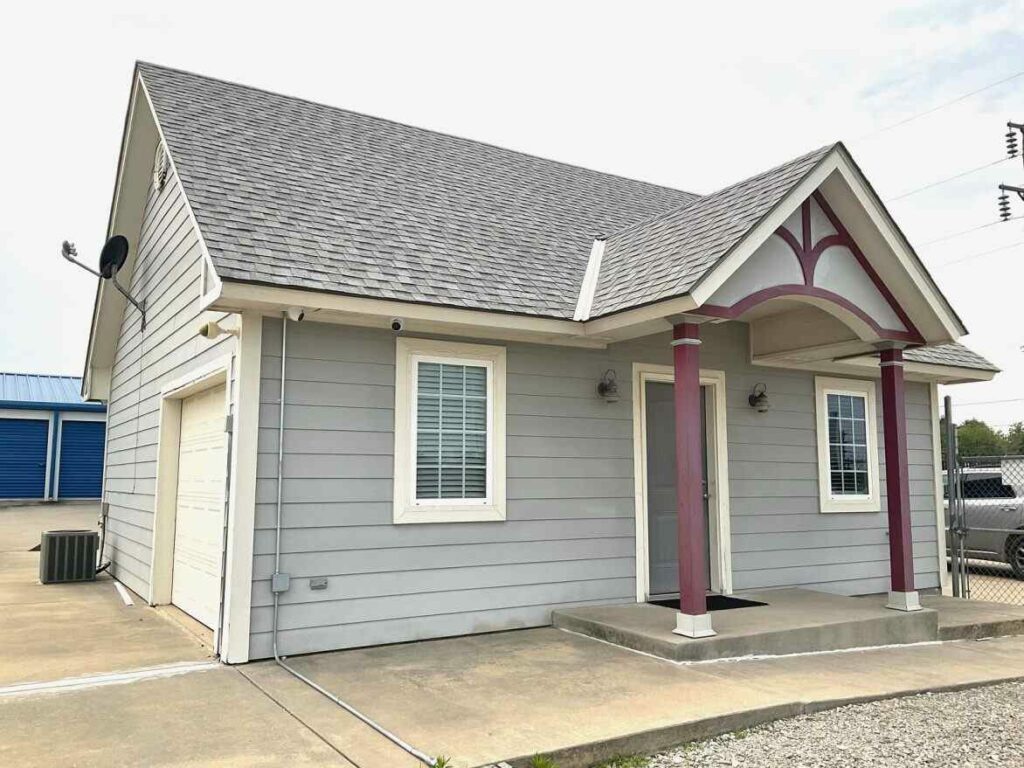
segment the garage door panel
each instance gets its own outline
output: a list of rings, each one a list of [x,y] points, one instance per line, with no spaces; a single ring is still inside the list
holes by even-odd
[[[46,468],[49,431],[49,421],[41,419],[5,419],[0,419],[0,498],[12,499],[17,498],[41,499],[45,497]]]
[[[58,483],[58,494],[59,498],[76,499],[97,498],[101,497],[105,424],[101,421],[64,420],[61,424],[60,453]]]
[[[215,626],[219,609],[227,439],[225,429],[225,387],[219,386],[182,401],[175,528],[174,565],[172,584],[172,603],[209,627]]]

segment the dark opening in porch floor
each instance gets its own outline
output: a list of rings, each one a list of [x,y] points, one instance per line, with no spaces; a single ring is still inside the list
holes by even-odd
[[[751,607],[767,605],[766,603],[758,601],[725,595],[708,595],[706,598],[706,607],[709,612]],[[679,610],[680,601],[677,597],[672,599],[656,600],[649,600],[649,604]]]

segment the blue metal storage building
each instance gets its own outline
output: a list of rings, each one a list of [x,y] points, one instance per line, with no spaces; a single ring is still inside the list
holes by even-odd
[[[81,381],[80,377],[6,373],[0,373],[0,499],[50,500],[101,498],[106,420],[106,408],[103,404],[86,402],[81,397]]]

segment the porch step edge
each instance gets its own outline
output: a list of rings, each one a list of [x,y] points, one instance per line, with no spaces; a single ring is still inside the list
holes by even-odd
[[[926,609],[911,613],[892,612],[892,616],[877,616],[812,626],[771,630],[756,634],[735,636],[721,635],[703,639],[680,642],[670,638],[661,638],[645,632],[630,631],[607,621],[583,616],[571,610],[552,612],[553,626],[675,662],[690,662],[740,658],[754,656],[777,656],[802,653],[912,644],[939,640],[938,615],[935,610]]]

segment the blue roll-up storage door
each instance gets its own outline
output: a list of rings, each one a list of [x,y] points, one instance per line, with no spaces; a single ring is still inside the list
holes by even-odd
[[[61,435],[58,486],[58,498],[100,498],[102,489],[102,483],[105,423],[101,421],[74,421],[64,420],[61,425]]]
[[[48,420],[32,419],[1,418],[0,423],[0,498],[7,499],[17,498],[40,499],[45,498],[45,485],[49,424]]]

